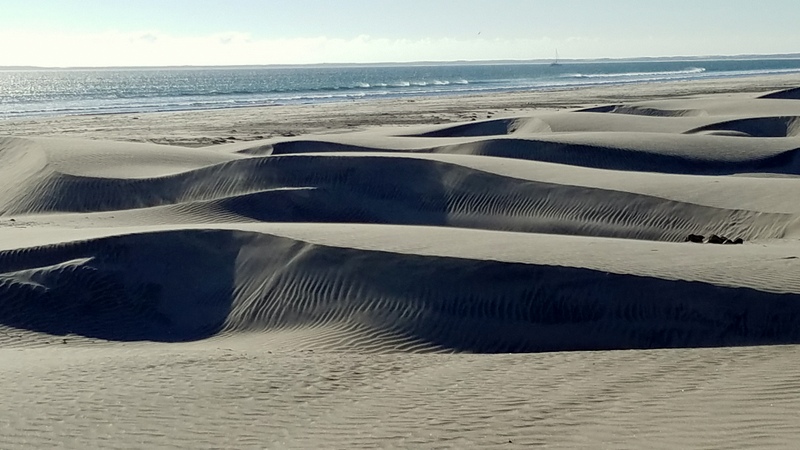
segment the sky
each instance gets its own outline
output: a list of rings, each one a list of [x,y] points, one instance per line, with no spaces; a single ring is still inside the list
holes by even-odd
[[[293,64],[552,59],[557,51],[562,59],[800,53],[800,0],[785,0],[367,0],[0,0],[0,66],[36,66],[59,67]]]

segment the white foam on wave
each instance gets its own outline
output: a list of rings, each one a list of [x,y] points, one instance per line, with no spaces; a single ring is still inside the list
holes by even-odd
[[[588,73],[590,74],[576,73],[565,74],[561,77],[572,78],[629,78],[646,77],[650,78],[655,77],[671,77],[685,75],[700,74],[706,72],[706,69],[701,67],[693,67],[682,70],[672,71],[635,72],[613,73]]]

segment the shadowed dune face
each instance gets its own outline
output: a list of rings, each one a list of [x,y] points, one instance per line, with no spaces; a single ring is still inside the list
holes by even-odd
[[[778,91],[763,95],[759,98],[772,99],[796,100],[800,99],[800,88],[792,88]]]
[[[499,119],[470,123],[443,128],[433,131],[411,136],[422,137],[470,137],[507,135],[517,133],[546,133],[552,131],[550,125],[543,120],[536,118],[517,118],[515,119]]]
[[[111,237],[63,245],[0,253],[0,323],[6,326],[58,335],[70,334],[112,340],[148,340],[170,342],[200,339],[221,332],[224,336],[248,331],[266,333],[303,328],[318,329],[325,339],[309,343],[319,347],[360,348],[364,350],[443,349],[477,352],[516,352],[600,349],[774,344],[800,342],[800,304],[796,295],[769,293],[753,289],[724,287],[701,282],[668,280],[580,268],[391,253],[321,246],[275,236],[224,230],[210,231],[185,230]]]
[[[546,162],[612,170],[701,175],[725,175],[744,173],[799,174],[800,168],[796,163],[798,142],[781,143],[773,148],[761,147],[756,150],[749,145],[740,146],[741,142],[726,141],[727,136],[685,136],[670,138],[656,135],[651,137],[637,149],[637,143],[626,142],[629,138],[641,139],[628,133],[619,133],[621,142],[614,144],[594,136],[595,142],[560,139],[541,140],[535,139],[491,139],[436,148],[434,152],[488,156]],[[723,154],[711,152],[718,146],[725,146],[728,150]],[[676,147],[670,148],[670,143]]]
[[[728,121],[704,126],[688,131],[687,134],[700,133],[727,133],[727,135],[749,137],[793,137],[800,134],[800,117],[793,116],[791,117],[766,117]]]
[[[170,342],[198,339],[212,335],[220,329],[229,311],[232,293],[234,261],[238,247],[232,234],[190,231],[138,236],[123,236],[21,251],[0,252],[0,323],[12,327],[62,336],[69,334],[116,341],[146,340]],[[181,283],[170,282],[171,277],[180,277]]]
[[[789,90],[776,97],[714,101],[700,97],[449,125],[397,134],[397,129],[255,142],[192,150],[167,146],[58,139],[0,138],[0,346],[28,345],[35,335],[78,336],[102,340],[175,342],[250,334],[268,340],[295,332],[297,347],[370,351],[435,351],[514,352],[800,343],[800,268],[797,264],[800,209],[784,198],[799,191],[800,108]],[[683,242],[690,236],[719,236],[720,245]]]
[[[577,112],[591,112],[636,115],[659,117],[680,117],[703,116],[709,115],[706,111],[694,109],[662,109],[644,106],[624,105],[606,105],[604,106],[594,107],[577,110]]]

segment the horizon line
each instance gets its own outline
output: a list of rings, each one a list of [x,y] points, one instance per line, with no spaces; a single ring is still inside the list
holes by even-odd
[[[444,61],[428,60],[401,62],[373,62],[303,63],[241,64],[206,65],[202,64],[171,65],[91,66],[49,66],[27,65],[0,65],[0,70],[62,70],[71,69],[75,70],[86,69],[166,69],[189,68],[263,68],[270,67],[274,68],[325,67],[407,66],[437,65],[484,64],[548,64],[552,62],[553,58],[536,58],[530,59],[465,60],[448,60]],[[565,63],[574,62],[675,61],[687,61],[729,59],[800,59],[800,53],[709,55],[650,56],[581,58],[559,58],[559,62]]]

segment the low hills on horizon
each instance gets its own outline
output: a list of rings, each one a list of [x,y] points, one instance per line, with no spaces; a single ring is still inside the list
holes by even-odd
[[[468,64],[472,65],[491,64],[549,64],[553,60],[540,58],[525,60],[506,59],[498,60],[469,60],[435,61],[393,62],[359,63],[325,63],[303,64],[263,64],[241,65],[187,65],[165,66],[64,66],[0,65],[0,70],[8,71],[17,70],[52,70],[75,69],[158,69],[193,68],[288,68],[343,67],[356,67],[440,65],[461,65]],[[637,62],[701,61],[708,60],[776,59],[800,59],[800,53],[786,53],[782,54],[749,54],[727,55],[679,56],[657,57],[603,58],[560,58],[559,61],[564,64],[573,63]]]

